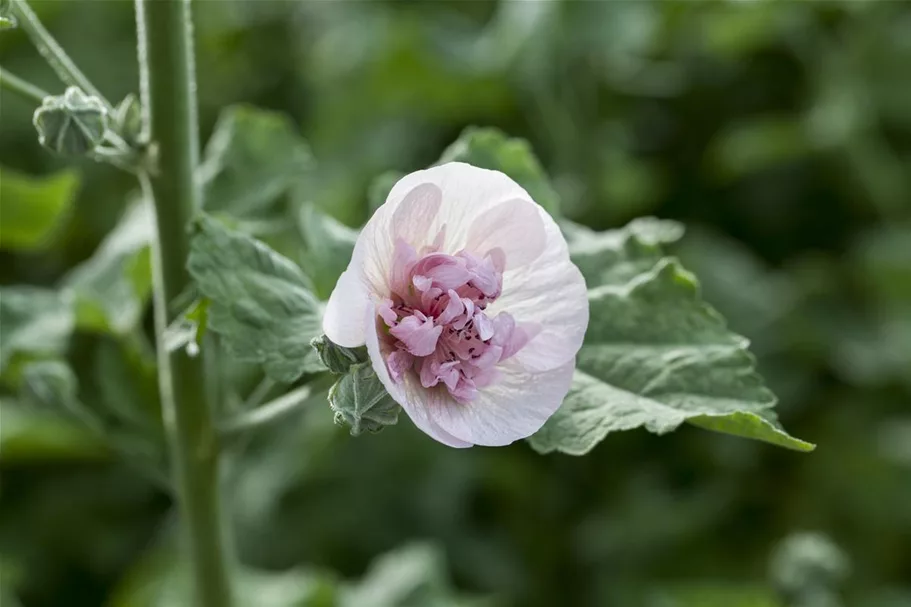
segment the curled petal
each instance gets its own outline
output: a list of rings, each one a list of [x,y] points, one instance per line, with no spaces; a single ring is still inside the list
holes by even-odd
[[[416,316],[409,316],[390,329],[390,333],[406,345],[409,353],[416,356],[428,356],[434,352],[439,337],[443,330],[443,326],[434,326],[432,318],[421,319]]]

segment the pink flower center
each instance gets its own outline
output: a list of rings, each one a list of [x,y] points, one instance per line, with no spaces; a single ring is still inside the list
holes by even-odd
[[[425,389],[443,384],[456,401],[467,402],[475,398],[479,389],[491,384],[497,377],[496,365],[513,355],[526,345],[532,336],[528,327],[517,326],[513,317],[504,311],[490,318],[484,310],[500,295],[505,257],[501,249],[493,249],[481,259],[463,250],[453,255],[438,252],[439,244],[423,248],[420,255],[400,238],[396,243],[391,279],[391,295],[377,305],[377,313],[388,328],[386,344],[392,350],[385,360],[392,380],[399,383],[408,372],[416,373]]]

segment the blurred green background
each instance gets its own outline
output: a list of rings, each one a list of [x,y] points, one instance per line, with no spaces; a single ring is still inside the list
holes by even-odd
[[[377,435],[353,439],[334,425],[322,392],[306,413],[257,436],[231,465],[229,503],[244,564],[284,574],[285,591],[300,605],[326,605],[334,579],[358,580],[378,555],[398,549],[362,581],[351,605],[368,606],[392,578],[415,586],[398,606],[455,605],[466,595],[506,606],[717,607],[811,605],[775,594],[775,586],[820,584],[817,606],[897,607],[911,605],[911,76],[911,4],[904,2],[352,2],[196,1],[200,118],[205,142],[224,106],[240,102],[287,113],[317,159],[300,186],[241,215],[240,223],[306,264],[314,253],[282,214],[304,200],[353,228],[369,216],[368,191],[377,174],[428,167],[468,125],[494,126],[528,141],[552,178],[566,217],[601,230],[647,215],[681,220],[689,231],[673,252],[701,278],[705,295],[753,345],[762,371],[780,398],[779,415],[791,433],[819,445],[808,456],[686,427],[661,438],[640,430],[610,436],[587,457],[539,456],[523,443],[501,449],[449,450],[429,440],[406,421]],[[18,398],[6,377],[0,432],[0,570],[2,607],[164,606],[149,594],[173,559],[174,523],[169,497],[89,433]],[[0,181],[4,205],[28,192],[60,213],[50,237],[27,243],[5,237],[0,254],[0,284],[73,285],[73,269],[92,256],[131,198],[135,181],[107,166],[55,159],[39,146],[30,120],[34,106],[0,92]],[[87,407],[155,410],[146,295],[104,297],[126,330],[80,331],[65,349]],[[102,91],[115,100],[137,89],[133,7],[128,1],[34,1],[46,25]],[[0,65],[56,94],[63,89],[21,31],[0,32]],[[219,375],[241,399],[259,382],[258,370],[227,362]],[[81,274],[94,274],[99,293],[113,293],[97,263]],[[124,424],[124,441],[143,449]],[[823,534],[814,541],[797,535],[805,530]],[[272,605],[260,596],[243,605]],[[842,551],[826,555],[826,540]]]

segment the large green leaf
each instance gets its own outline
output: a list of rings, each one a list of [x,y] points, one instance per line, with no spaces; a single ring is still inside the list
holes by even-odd
[[[136,200],[126,210],[118,224],[99,246],[93,256],[75,268],[65,278],[62,284],[74,290],[76,301],[76,320],[78,328],[83,330],[126,334],[139,324],[151,293],[150,243],[154,235],[154,219],[150,206]]]
[[[278,381],[291,382],[319,361],[309,342],[321,333],[321,306],[308,287],[307,278],[299,267],[261,242],[231,230],[212,218],[202,217],[196,222],[188,267],[202,295],[212,300],[208,309],[208,327],[222,336],[226,347],[241,361],[263,364],[266,374]]]
[[[550,213],[556,215],[559,211],[559,198],[528,142],[522,139],[509,137],[497,129],[488,128],[468,127],[456,141],[446,148],[439,161],[440,164],[453,161],[464,162],[482,168],[497,170],[509,176],[525,189],[533,199]]]
[[[3,167],[0,171],[0,244],[0,248],[4,249],[29,251],[38,249],[49,244],[51,237],[66,217],[73,204],[79,185],[79,176],[75,170],[66,170],[44,177],[33,177],[16,172]]]
[[[322,300],[328,299],[339,277],[350,261],[358,233],[357,231],[348,227],[322,212],[310,204],[303,204],[299,214],[299,227],[304,240],[303,269],[312,280],[316,294]]]
[[[610,432],[642,427],[659,434],[669,432],[688,420],[704,428],[761,440],[806,452],[814,446],[790,437],[776,425],[770,411],[776,400],[754,369],[754,359],[747,349],[747,340],[727,330],[723,318],[701,300],[695,279],[671,259],[660,260],[652,269],[623,284],[606,284],[590,290],[591,322],[577,360],[577,371],[572,388],[561,408],[530,441],[541,452],[559,451],[578,455],[588,452]]]
[[[683,226],[676,222],[647,217],[635,220],[623,229],[598,232],[566,220],[561,222],[561,227],[568,242],[571,259],[582,273],[589,288],[610,284],[623,284],[638,275],[653,268],[664,256],[662,245],[672,244],[683,236]]]
[[[309,147],[301,137],[292,121],[283,114],[244,105],[237,105],[224,109],[206,148],[203,162],[199,168],[199,177],[205,188],[205,208],[210,211],[229,211],[235,215],[254,213],[261,210],[287,191],[292,184],[306,176],[313,166],[313,159]]]
[[[28,357],[42,357],[62,354],[67,346],[74,324],[71,302],[59,292],[43,288],[26,286],[0,287],[0,374],[3,374],[14,355],[24,355]]]

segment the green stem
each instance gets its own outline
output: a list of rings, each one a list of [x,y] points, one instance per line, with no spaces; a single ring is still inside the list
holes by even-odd
[[[144,120],[158,166],[140,177],[145,195],[154,205],[158,234],[153,253],[154,305],[162,408],[165,429],[169,442],[184,536],[192,566],[197,607],[230,607],[232,600],[228,571],[233,564],[229,558],[220,502],[220,466],[218,446],[212,411],[216,397],[206,379],[205,351],[192,358],[182,347],[169,353],[164,343],[167,327],[177,314],[171,305],[191,283],[185,265],[189,250],[189,221],[200,205],[200,194],[194,175],[198,163],[199,149],[195,94],[195,72],[189,0],[136,0],[137,25]]]
[[[25,100],[36,102],[39,106],[49,94],[38,87],[18,77],[6,70],[0,67],[0,87],[4,88],[12,92],[17,94]]]
[[[63,49],[45,28],[25,0],[13,0],[12,7],[19,20],[19,25],[30,38],[40,53],[63,82],[67,84],[79,87],[84,92],[101,100],[109,110],[113,109],[110,103],[81,71]]]
[[[311,393],[311,386],[303,386],[252,410],[240,414],[221,425],[220,433],[223,438],[229,438],[242,434],[246,434],[249,430],[267,425],[282,419],[287,415],[299,409],[302,404],[308,399]]]

